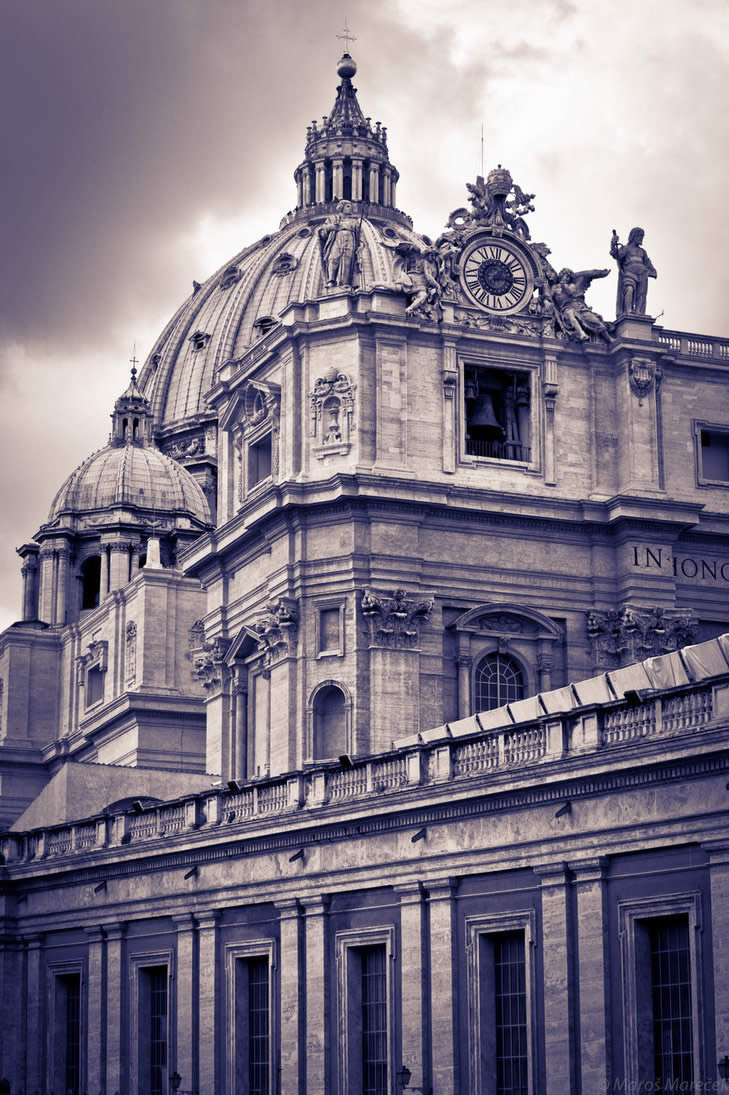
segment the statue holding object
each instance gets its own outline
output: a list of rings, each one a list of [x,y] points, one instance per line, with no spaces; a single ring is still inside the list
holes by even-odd
[[[551,290],[551,299],[556,308],[562,328],[568,336],[583,342],[588,340],[591,334],[599,335],[608,343],[613,341],[606,324],[601,316],[592,310],[585,302],[585,293],[594,279],[606,277],[609,273],[609,269],[598,269],[575,272],[567,267],[559,271],[558,280]]]
[[[635,226],[630,232],[627,245],[621,245],[615,228],[613,230],[609,254],[616,260],[619,270],[616,311],[617,316],[627,314],[646,315],[647,286],[648,278],[657,278],[657,273],[642,245],[644,237],[644,229]]]
[[[345,199],[337,204],[336,212],[328,216],[319,231],[322,264],[327,288],[354,285],[362,217],[356,217],[353,213],[352,204]]]

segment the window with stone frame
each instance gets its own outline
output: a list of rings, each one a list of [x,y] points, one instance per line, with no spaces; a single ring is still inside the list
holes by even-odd
[[[344,607],[342,603],[319,605],[316,621],[316,641],[317,657],[328,656],[342,656],[344,652],[343,630],[344,618]]]
[[[532,460],[531,416],[531,389],[530,372],[467,364],[464,369],[464,430],[465,456],[528,463]]]
[[[524,674],[517,660],[509,654],[498,652],[491,652],[484,657],[476,664],[474,676],[474,708],[476,712],[496,709],[524,698],[526,693]]]
[[[619,903],[619,923],[623,957],[623,1008],[625,1085],[654,1090],[691,1090],[702,1081],[701,1062],[703,1053],[701,948],[699,944],[701,917],[701,894],[675,894]]]
[[[139,972],[139,1090],[148,1095],[168,1095],[169,1081],[169,1025],[168,970],[166,965],[142,967]]]
[[[52,1089],[64,1092],[68,1095],[80,1095],[82,1083],[84,1031],[83,1014],[83,971],[79,964],[50,966],[49,1062],[49,1083]]]
[[[697,421],[694,425],[697,453],[697,474],[699,484],[729,486],[729,426],[720,426]]]
[[[474,916],[466,918],[467,974],[469,1001],[469,1061],[470,1081],[468,1089],[474,1095],[534,1095],[538,1089],[536,1077],[537,1060],[536,1054],[534,939],[535,915],[532,909],[511,914]]]
[[[387,926],[382,928],[360,929],[338,932],[335,940],[338,975],[337,1001],[339,1038],[338,1091],[341,1095],[389,1095],[392,1089],[393,1077],[394,1004],[393,991],[394,928]]]
[[[269,432],[247,446],[248,491],[252,489],[260,483],[272,477],[272,434]]]
[[[243,943],[228,944],[225,955],[229,1020],[227,1024],[227,1056],[228,1090],[253,1095],[273,1095],[277,1071],[275,1065],[275,1028],[273,1010],[274,986],[274,945],[272,940],[254,940]]]
[[[108,644],[105,639],[89,642],[87,653],[80,656],[78,660],[79,672],[78,680],[83,690],[83,699],[84,707],[88,709],[103,702],[105,693],[105,685],[108,662]]]

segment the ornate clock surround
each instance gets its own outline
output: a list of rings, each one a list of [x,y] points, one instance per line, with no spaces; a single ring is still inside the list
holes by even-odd
[[[484,231],[478,232],[464,245],[459,264],[459,272],[462,288],[469,301],[484,311],[496,316],[508,316],[527,309],[532,298],[536,280],[539,272],[534,259],[527,249],[513,234],[502,229],[500,233]]]

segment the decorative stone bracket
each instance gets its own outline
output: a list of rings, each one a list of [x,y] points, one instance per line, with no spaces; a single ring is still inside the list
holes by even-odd
[[[210,641],[200,637],[201,646],[195,649],[191,648],[187,656],[191,660],[193,667],[192,673],[194,678],[201,682],[204,689],[210,693],[218,690],[222,685],[226,667],[224,661],[230,640],[220,637]]]
[[[587,633],[592,645],[593,661],[596,668],[610,669],[640,661],[667,653],[694,642],[696,629],[696,620],[691,610],[654,608],[647,606],[624,605],[617,610],[599,612],[595,611],[587,613]]]
[[[392,647],[409,648],[414,646],[418,639],[421,626],[427,621],[434,606],[434,597],[417,600],[408,597],[403,590],[397,590],[392,594],[377,593],[371,589],[365,589],[362,597],[361,608],[368,630],[370,647]]]

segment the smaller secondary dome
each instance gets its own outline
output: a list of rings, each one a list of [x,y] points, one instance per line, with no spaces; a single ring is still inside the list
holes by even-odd
[[[337,74],[342,78],[347,78],[351,79],[357,72],[357,67],[356,63],[349,53],[345,52],[341,58],[337,70]]]
[[[58,491],[50,508],[49,524],[63,514],[86,514],[121,507],[154,512],[158,516],[176,513],[185,514],[208,526],[211,522],[210,510],[202,489],[190,473],[174,460],[151,445],[141,446],[129,443],[124,445],[112,444],[93,454],[77,468]]]

